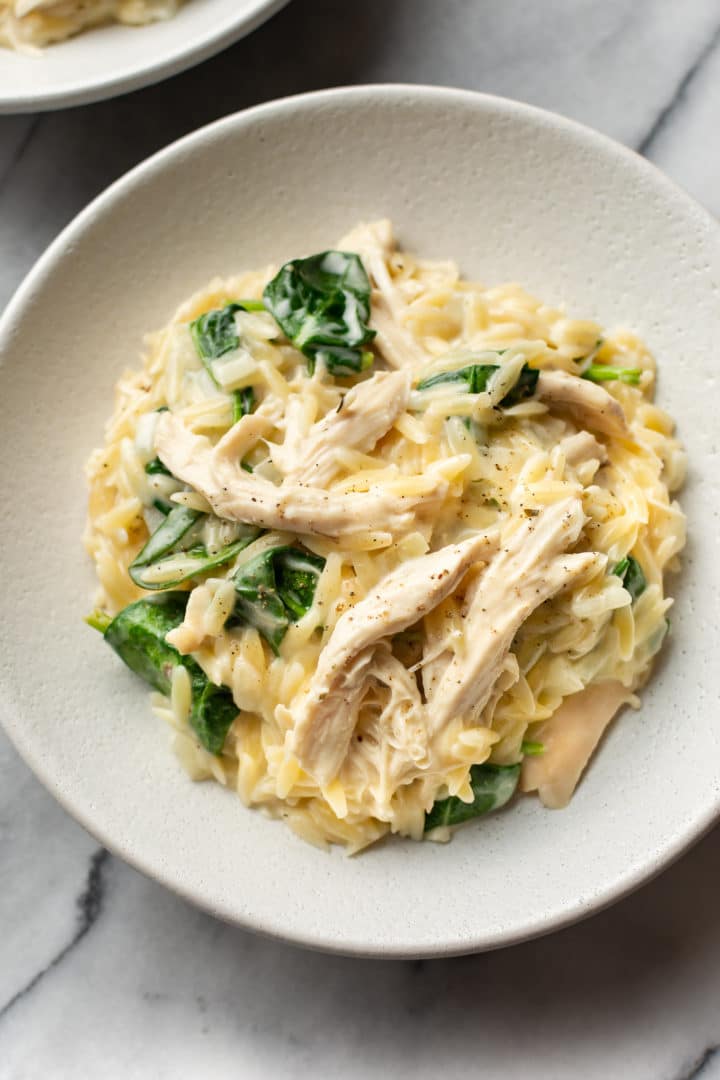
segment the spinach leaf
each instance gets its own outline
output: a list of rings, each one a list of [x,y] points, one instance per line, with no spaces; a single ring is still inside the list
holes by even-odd
[[[276,584],[278,594],[289,613],[296,619],[301,618],[312,606],[318,580],[325,564],[325,559],[296,548],[287,548],[286,550],[277,552],[274,562]]]
[[[471,365],[451,371],[443,372],[420,381],[417,385],[417,390],[425,390],[441,384],[465,384],[468,393],[476,394],[485,390],[491,377],[498,369],[500,365],[485,364],[481,365]],[[539,371],[525,364],[516,383],[500,402],[501,406],[510,407],[533,395],[539,378]]]
[[[233,578],[237,595],[234,611],[226,626],[242,624],[255,627],[276,654],[291,622],[300,618],[312,605],[319,576],[325,564],[325,560],[294,547],[282,546],[264,551],[237,570]]]
[[[94,629],[104,634],[108,627],[112,621],[112,616],[101,609],[94,609],[89,615],[85,617],[85,622]]]
[[[485,389],[490,377],[498,370],[499,365],[470,365],[462,368],[446,371],[422,380],[417,385],[417,390],[424,390],[432,388],[438,385],[451,384],[464,384],[468,393],[478,393]]]
[[[233,424],[244,416],[252,413],[255,409],[256,401],[254,391],[252,387],[245,387],[245,388],[233,391]]]
[[[521,747],[522,753],[526,756],[541,756],[545,751],[545,745],[541,742],[529,740],[523,740]]]
[[[172,670],[179,663],[184,663],[187,659],[165,641],[166,634],[183,622],[188,593],[170,592],[156,598],[139,600],[129,605],[116,615],[104,632],[105,640],[117,653],[128,667],[161,693],[170,694]]]
[[[189,724],[203,746],[211,753],[219,755],[222,751],[226,736],[239,711],[228,688],[214,684],[205,675],[204,682],[191,676],[193,692]]]
[[[223,307],[205,313],[190,323],[190,332],[198,354],[214,384],[220,386],[213,370],[213,361],[239,348],[240,342],[235,320],[236,311],[264,310],[264,304],[260,301],[243,301],[241,302],[230,302]],[[234,397],[234,416],[235,420],[246,413],[237,413],[237,398]],[[247,391],[236,391],[235,394],[243,394]],[[252,390],[248,388],[253,402]],[[245,411],[252,411],[253,405]]]
[[[619,562],[613,569],[613,574],[620,577],[626,590],[630,593],[632,600],[635,601],[645,590],[647,586],[647,582],[642,569],[638,561],[633,556],[628,555]]]
[[[258,312],[265,311],[265,305],[263,300],[257,299],[244,299],[237,301],[239,308],[247,312]]]
[[[155,475],[157,474],[171,476],[172,474],[158,457],[156,457],[147,463],[144,468],[145,473],[149,475]]]
[[[213,361],[239,348],[240,341],[235,322],[235,312],[240,311],[265,310],[262,301],[229,302],[224,308],[211,310],[190,323],[190,331],[197,351],[207,372],[215,385],[219,386],[213,367]],[[255,409],[255,397],[252,386],[233,391],[233,424]]]
[[[343,375],[361,372],[372,364],[373,354],[362,348],[374,338],[375,332],[367,326],[370,315],[370,283],[358,254],[330,250],[302,259],[297,259],[285,264],[264,290],[264,303],[288,339],[307,357],[309,370],[313,372],[317,362],[323,362],[330,374]]]
[[[176,505],[167,514],[165,519],[150,537],[147,542],[130,565],[129,572],[132,579],[136,580],[134,572],[154,562],[177,546],[195,524],[199,520],[204,516],[202,512]]]
[[[190,536],[194,525],[206,516],[202,512],[175,505],[130,565],[128,571],[131,578],[139,587],[152,591],[160,591],[172,588],[184,581],[230,561],[259,535],[259,529],[247,526],[243,535],[216,552],[210,554],[203,545],[191,543]]]
[[[233,577],[237,596],[233,614],[225,625],[230,626],[243,624],[255,627],[268,643],[276,655],[287,630],[290,620],[284,605],[277,592],[273,562],[273,551],[263,553],[241,567]]]
[[[91,625],[103,630],[104,638],[128,667],[161,693],[168,695],[171,689],[172,671],[178,665],[184,666],[189,673],[192,691],[192,702],[189,723],[202,745],[213,754],[220,754],[228,731],[239,711],[235,706],[230,689],[212,684],[195,660],[181,654],[165,640],[168,632],[182,623],[189,593],[169,592],[160,596],[136,601],[125,608],[108,623],[106,613],[93,613]]]
[[[441,826],[457,825],[493,810],[499,808],[509,801],[516,789],[520,772],[520,765],[501,766],[489,764],[471,766],[471,784],[474,796],[472,803],[465,803],[455,796],[436,801],[431,810],[425,816],[425,832]]]
[[[138,586],[149,591],[162,591],[172,588],[189,579],[194,578],[216,567],[227,564],[259,535],[259,530],[250,528],[246,534],[214,553],[209,553],[203,545],[198,545],[185,551],[171,552],[144,566],[131,565],[129,572],[132,579]]]
[[[594,382],[598,382],[618,380],[631,385],[638,385],[643,370],[639,368],[616,367],[616,366],[601,364],[591,364],[582,375],[581,377]]]
[[[235,313],[243,308],[239,303],[231,302],[224,307],[206,312],[190,323],[190,331],[197,352],[216,386],[217,382],[210,362],[240,347],[235,320]]]

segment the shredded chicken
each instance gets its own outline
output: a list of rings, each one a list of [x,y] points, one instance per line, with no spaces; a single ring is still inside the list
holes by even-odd
[[[549,405],[568,410],[582,426],[616,437],[627,437],[628,429],[623,410],[618,401],[602,387],[588,380],[566,372],[545,370],[540,373],[535,396]]]
[[[384,358],[392,368],[419,368],[426,364],[430,358],[403,325],[403,321],[406,304],[393,283],[387,265],[388,257],[396,250],[391,223],[387,218],[373,223],[360,225],[344,237],[340,243],[341,249],[356,252],[360,257],[373,286],[370,326],[376,331],[375,342]]]
[[[358,699],[378,642],[406,628],[419,620],[453,591],[471,565],[491,555],[497,543],[496,534],[480,533],[470,539],[409,561],[387,576],[356,605],[340,617],[330,639],[321,654],[307,693],[296,716],[291,748],[306,771],[315,777],[319,784],[327,785],[337,773],[346,755],[355,724]]]
[[[339,467],[336,451],[341,447],[368,453],[390,428],[397,417],[406,408],[410,393],[410,372],[378,372],[371,378],[350,389],[342,401],[338,410],[330,413],[314,425],[298,445],[293,441],[287,454],[278,455],[275,449],[270,449],[274,463],[279,465],[286,481],[317,487],[326,487],[334,477]]]
[[[448,652],[444,669],[436,662],[433,666],[432,677],[425,680],[425,690],[431,709],[433,730],[439,730],[455,717],[466,716],[477,719],[489,701],[517,631],[536,608],[605,558],[595,553],[562,554],[578,540],[584,520],[580,497],[571,497],[546,507],[535,518],[530,518],[505,539],[500,550],[480,577],[468,603],[462,640]]]
[[[363,687],[357,697],[356,718],[353,723],[354,738],[353,752],[347,754],[340,775],[341,781],[352,787],[353,783],[362,783],[371,813],[380,820],[391,821],[393,817],[393,799],[398,789],[425,774],[431,761],[431,750],[427,732],[426,711],[414,676],[384,643],[373,651],[372,665],[366,671]]]
[[[240,460],[260,440],[268,437],[282,418],[282,402],[270,397],[267,401],[262,402],[253,413],[243,416],[227,431],[218,444],[216,450],[221,448],[221,452]]]
[[[522,769],[520,785],[524,792],[537,791],[542,802],[547,808],[560,809],[567,805],[589,760],[606,729],[618,711],[633,695],[618,680],[599,682],[566,698],[552,716],[534,728],[532,738],[542,743],[544,750],[541,754],[525,758]]]
[[[276,486],[269,481],[245,472],[240,466],[237,446],[244,438],[243,420],[239,421],[214,448],[205,436],[193,434],[178,417],[167,411],[159,417],[156,434],[156,450],[160,458],[173,475],[204,496],[219,517],[267,528],[335,538],[376,531],[388,544],[393,536],[408,531],[415,522],[414,511],[422,504],[423,511],[429,512],[443,500],[448,485],[439,473],[430,478],[429,489],[423,494],[409,496],[395,495],[375,489],[364,492],[328,492],[294,483]],[[244,419],[253,421],[252,415]]]

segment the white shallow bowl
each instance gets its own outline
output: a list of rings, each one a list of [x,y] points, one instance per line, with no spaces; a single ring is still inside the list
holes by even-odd
[[[113,24],[86,31],[66,41],[50,46],[39,55],[30,55],[0,48],[0,113],[33,112],[61,108],[109,98],[160,81],[210,57],[249,33],[286,4],[289,0],[187,0],[179,12],[171,19],[139,27]]]
[[[717,714],[717,604],[720,560],[715,356],[720,335],[720,230],[707,214],[644,161],[612,142],[564,119],[509,101],[444,89],[392,86],[331,91],[272,103],[221,121],[173,145],[124,177],[87,208],[46,252],[14,298],[0,327],[2,447],[6,516],[1,616],[6,638],[0,654],[0,716],[21,754],[63,805],[111,850],[196,903],[245,927],[323,949],[371,955],[425,956],[494,948],[563,926],[613,901],[657,873],[709,827],[720,811],[720,724]],[[660,402],[673,410],[690,453],[690,478],[682,499],[691,523],[686,570],[677,583],[672,639],[637,713],[627,711],[605,741],[568,810],[551,813],[529,798],[462,829],[447,846],[392,839],[354,859],[313,849],[215,784],[191,784],[170,752],[168,731],[150,714],[145,687],[82,622],[93,588],[93,574],[79,544],[86,510],[82,463],[101,437],[117,375],[136,361],[144,331],[164,324],[177,304],[210,278],[329,246],[356,221],[391,215],[404,246],[429,256],[457,258],[464,273],[491,282],[518,280],[542,297],[607,325],[630,324],[646,338],[660,359]]]

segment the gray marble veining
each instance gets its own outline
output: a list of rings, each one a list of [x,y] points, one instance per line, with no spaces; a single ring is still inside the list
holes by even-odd
[[[418,1078],[471,1076],[571,1080],[680,1080],[720,1078],[720,922],[716,899],[720,882],[720,832],[713,833],[655,883],[584,924],[542,940],[484,956],[424,963],[354,961],[303,952],[220,924],[109,856],[47,796],[2,737],[0,748],[0,1080],[100,1078],[285,1077],[317,1076]],[[351,5],[332,0],[296,0],[275,19],[229,51],[179,78],[111,102],[39,117],[0,117],[0,304],[4,303],[45,246],[89,199],[142,157],[201,124],[261,100],[325,86],[376,81],[440,82],[503,94],[564,113],[604,131],[647,155],[716,214],[720,213],[720,7],[716,0],[604,0],[505,0],[502,5],[473,0],[373,0]]]

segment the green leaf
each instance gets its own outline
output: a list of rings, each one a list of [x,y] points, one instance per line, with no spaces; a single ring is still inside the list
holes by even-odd
[[[313,371],[317,362],[323,362],[330,373],[337,375],[355,374],[365,370],[372,362],[372,353],[362,348],[374,338],[375,332],[369,328],[371,283],[357,254],[330,250],[285,264],[264,290],[265,305],[289,340],[309,359],[309,371]]]
[[[647,582],[641,566],[637,560],[632,556],[628,555],[617,564],[613,570],[613,574],[621,578],[624,587],[629,593],[634,602],[645,590],[647,586]]]
[[[258,312],[265,311],[265,305],[263,301],[259,299],[246,299],[244,298],[237,301],[239,308],[247,312]]]
[[[521,747],[521,752],[526,756],[537,756],[542,755],[545,751],[545,745],[541,742],[529,740],[523,740]]]
[[[228,688],[212,684],[202,672],[202,679],[195,677],[192,681],[192,703],[189,724],[203,746],[212,754],[219,755],[222,751],[227,734],[239,711]]]
[[[143,587],[141,582],[136,580],[137,571],[155,562],[169,551],[174,550],[195,524],[205,516],[202,512],[178,505],[169,510],[165,519],[150,537],[147,542],[130,565],[129,570],[130,577]]]
[[[127,666],[158,691],[166,695],[170,695],[173,669],[179,665],[185,667],[190,677],[192,690],[192,702],[189,722],[200,742],[210,752],[217,755],[221,752],[228,731],[239,711],[234,703],[230,689],[212,684],[193,657],[183,655],[166,641],[166,635],[183,621],[189,594],[184,592],[168,592],[161,595],[137,601],[123,609],[107,626],[104,633],[105,639]]]
[[[178,664],[184,664],[192,674],[195,662],[181,655],[176,649],[165,641],[166,634],[183,622],[188,593],[170,592],[157,597],[142,599],[127,606],[112,621],[105,632],[105,639],[122,659],[127,666],[157,690],[166,695],[170,693],[172,670]]]
[[[631,385],[638,385],[643,370],[639,368],[625,368],[602,364],[591,364],[581,377],[589,380],[595,382],[611,381],[618,380]]]
[[[203,545],[196,542],[197,530],[193,528],[207,514],[180,506],[174,506],[130,565],[128,571],[131,578],[139,587],[151,591],[162,591],[173,588],[184,581],[198,576],[216,567],[228,563],[259,535],[260,530],[254,527],[246,526],[242,535],[216,552],[209,553]]]
[[[239,348],[240,342],[235,319],[236,311],[264,310],[264,304],[260,301],[229,302],[222,308],[214,309],[205,313],[190,323],[190,331],[196,350],[213,382],[217,387],[219,384],[214,372],[212,362]]]
[[[288,628],[290,620],[284,605],[277,592],[273,561],[274,549],[259,555],[238,569],[234,577],[234,581],[237,597],[232,619],[228,626],[238,622],[255,627],[268,643],[276,654]]]
[[[254,391],[252,387],[245,387],[245,388],[233,391],[233,424],[238,422],[242,417],[250,414],[254,411],[256,403]]]
[[[281,546],[262,552],[237,570],[233,578],[237,595],[234,611],[227,625],[245,624],[255,627],[277,654],[290,622],[302,617],[312,605],[318,579],[326,560],[294,547]]]
[[[145,464],[145,473],[149,475],[155,475],[157,474],[171,476],[172,474],[162,462],[159,457],[155,457],[154,459]]]
[[[417,390],[427,390],[438,385],[455,383],[466,385],[468,393],[476,394],[484,391],[492,375],[499,369],[499,365],[484,364],[482,365],[471,365],[451,371],[443,372],[420,381],[417,385]],[[539,371],[525,364],[521,370],[518,380],[500,402],[501,406],[510,407],[533,395],[539,378]]]
[[[112,617],[106,612],[100,609],[96,609],[85,617],[85,622],[94,629],[104,634],[108,627],[112,621]]]
[[[142,588],[151,591],[162,591],[172,588],[185,581],[199,576],[219,566],[225,565],[231,561],[258,536],[260,530],[248,527],[246,534],[214,553],[209,553],[202,544],[187,551],[171,552],[145,566],[131,566],[128,571],[134,582]]]
[[[275,552],[274,566],[277,591],[287,611],[296,619],[301,618],[312,606],[318,581],[325,564],[325,559],[296,548],[289,548]]]
[[[239,341],[234,314],[243,308],[240,304],[233,302],[220,309],[214,309],[205,313],[190,323],[190,332],[197,351],[213,381],[217,384],[210,362],[238,348]]]
[[[488,764],[471,766],[471,783],[473,794],[473,801],[467,804],[454,796],[437,801],[425,817],[425,832],[439,827],[456,825],[499,808],[509,801],[516,789],[520,772],[520,764],[505,766]]]

